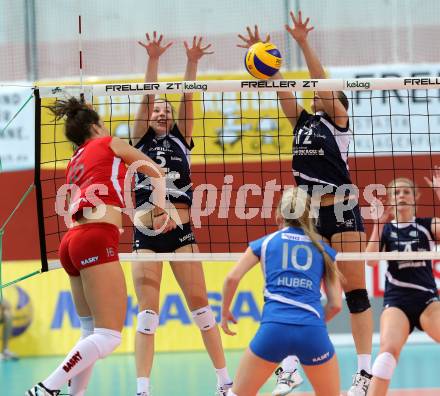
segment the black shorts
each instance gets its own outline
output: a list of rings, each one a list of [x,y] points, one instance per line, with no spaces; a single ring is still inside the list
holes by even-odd
[[[171,253],[176,251],[177,249],[187,245],[196,244],[195,237],[190,223],[184,223],[181,229],[178,225],[174,230],[168,232],[155,235],[146,235],[136,228],[134,234],[134,241],[133,248],[135,251],[139,249],[148,249],[156,253]],[[154,230],[150,230],[152,234]]]
[[[342,212],[341,207],[342,204],[347,205],[346,201],[339,204],[327,206],[321,206],[319,209],[318,220],[317,218],[316,226],[318,233],[329,241],[334,234],[351,231],[358,232],[364,232],[364,227],[362,218],[360,213],[360,209],[358,203],[352,210],[346,210]],[[344,217],[337,219],[336,213],[338,213],[338,208]]]
[[[430,293],[421,293],[420,297],[412,298],[410,303],[406,302],[405,304],[401,299],[393,298],[384,298],[384,309],[388,308],[393,307],[397,308],[404,312],[404,313],[408,319],[410,326],[410,334],[414,329],[416,327],[423,332],[420,322],[420,316],[429,305],[433,302],[440,300],[438,295],[434,296]]]

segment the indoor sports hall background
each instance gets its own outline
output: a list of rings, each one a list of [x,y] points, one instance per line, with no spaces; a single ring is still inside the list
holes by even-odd
[[[175,44],[160,61],[161,81],[181,80],[186,65],[182,40],[203,34],[216,53],[200,61],[198,79],[250,79],[244,68],[244,50],[236,47],[237,35],[256,23],[281,50],[286,78],[307,78],[306,68],[299,50],[286,35],[283,27],[288,21],[288,11],[301,9],[315,27],[311,40],[331,78],[364,78],[414,76],[440,76],[440,48],[437,43],[440,31],[440,3],[435,0],[371,0],[365,3],[342,0],[241,0],[145,1],[85,0],[26,0],[19,2],[0,0],[0,226],[4,223],[33,181],[35,131],[32,86],[79,84],[77,22],[79,12],[83,20],[82,40],[85,81],[92,84],[142,81],[146,63],[145,51],[136,43],[155,29]],[[195,185],[210,183],[220,196],[225,174],[232,175],[234,189],[244,183],[255,183],[263,193],[274,172],[283,184],[292,184],[290,169],[291,139],[286,121],[279,119],[276,95],[251,93],[211,93],[195,104],[197,123],[192,168]],[[440,100],[438,91],[431,97],[425,97],[423,91],[409,95],[396,91],[392,105],[382,92],[372,101],[365,92],[351,92],[349,96],[356,115],[369,114],[373,105],[375,117],[356,117],[355,155],[350,161],[355,183],[361,187],[373,182],[385,184],[397,174],[412,177],[421,188],[420,215],[439,215],[432,192],[423,180],[439,161],[440,143]],[[60,269],[27,279],[4,289],[4,296],[14,306],[14,332],[9,348],[20,356],[19,361],[0,361],[0,395],[18,395],[49,372],[79,336],[79,322],[75,314],[67,277]],[[161,291],[160,328],[157,339],[158,354],[153,373],[154,395],[170,394],[200,396],[214,393],[215,380],[199,334],[171,272],[166,266]],[[38,270],[40,256],[35,196],[31,192],[7,225],[1,242],[3,284]],[[439,362],[440,348],[417,330],[405,348],[392,383],[396,395],[440,395],[440,380],[436,372]],[[134,395],[135,390],[133,345],[137,307],[128,263],[124,263],[129,293],[123,341],[117,355],[98,365],[88,394]],[[202,227],[195,230],[202,252],[221,252],[232,247],[235,253],[243,250],[247,242],[272,229],[269,221],[250,217],[245,228],[234,212],[234,193],[229,217],[218,219],[217,210],[200,223],[213,231],[206,233]],[[233,304],[233,312],[239,320],[236,337],[223,337],[231,373],[236,368],[241,354],[258,327],[262,304],[262,277],[256,268],[245,279]],[[329,326],[340,359],[343,390],[348,388],[356,364],[346,308]],[[97,109],[114,135],[127,138],[132,110],[124,97],[97,98]],[[207,262],[204,265],[211,307],[219,315],[223,280],[233,263]],[[383,264],[378,270],[367,269],[368,289],[372,297],[377,334],[382,300],[385,268]],[[54,133],[48,115],[42,112],[43,135]],[[64,170],[50,167],[42,171],[49,175],[61,176]],[[253,197],[249,207],[261,209],[261,198]],[[123,237],[123,251],[129,252],[131,235]],[[435,274],[440,287],[440,260],[435,265]],[[274,384],[273,379],[263,388],[268,394]],[[299,391],[310,391],[310,384],[304,384]],[[241,117],[244,105],[248,117]],[[283,137],[277,138],[278,130],[284,131]],[[378,334],[374,337],[377,353]],[[428,140],[424,131],[431,129]]]

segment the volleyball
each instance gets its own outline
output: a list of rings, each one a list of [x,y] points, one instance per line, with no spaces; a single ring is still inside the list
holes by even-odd
[[[280,68],[282,63],[282,57],[279,51],[275,45],[271,43],[258,42],[249,47],[245,57],[245,65],[248,72],[254,77],[261,79],[267,79],[274,75]]]
[[[32,321],[33,317],[33,309],[31,301],[28,293],[22,288],[18,286],[14,286],[6,289],[5,293],[5,298],[11,306],[12,314],[12,336],[15,337],[20,335],[24,333],[30,325]]]

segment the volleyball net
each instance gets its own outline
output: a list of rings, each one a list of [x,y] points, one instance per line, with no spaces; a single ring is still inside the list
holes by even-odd
[[[103,84],[99,85],[42,87],[35,90],[36,164],[35,168],[40,240],[43,270],[57,267],[57,253],[59,244],[66,229],[63,213],[56,213],[55,202],[60,188],[65,182],[65,168],[73,152],[72,144],[64,137],[64,124],[54,120],[47,107],[57,100],[82,94],[94,106],[112,135],[131,141],[134,121],[143,95],[152,94],[165,98],[177,108],[182,93],[194,93],[194,148],[191,154],[193,205],[191,209],[191,220],[200,253],[183,254],[149,254],[133,253],[133,223],[130,216],[124,216],[124,232],[121,237],[121,258],[129,260],[179,260],[232,261],[238,258],[249,242],[277,229],[275,214],[280,195],[285,188],[295,184],[292,172],[292,154],[293,138],[292,127],[283,112],[276,91],[292,91],[302,106],[309,111],[315,91],[344,91],[348,97],[350,122],[353,139],[347,156],[353,185],[348,190],[357,197],[365,223],[368,238],[371,233],[372,224],[377,221],[371,207],[375,198],[385,199],[389,182],[399,177],[410,178],[417,185],[420,196],[414,208],[417,217],[435,217],[438,205],[435,182],[435,165],[439,163],[440,143],[440,78],[408,78],[247,81],[233,80]],[[339,253],[338,260],[361,260],[403,259],[408,260],[439,259],[440,253],[434,251],[414,252]],[[128,198],[134,199],[132,191],[128,191]],[[435,183],[432,188],[425,178]],[[295,155],[309,155],[306,151]]]

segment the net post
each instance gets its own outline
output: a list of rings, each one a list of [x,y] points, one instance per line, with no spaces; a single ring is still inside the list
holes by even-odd
[[[39,235],[39,239],[41,262],[41,272],[45,272],[48,271],[48,266],[45,233],[43,202],[41,182],[41,101],[39,89],[35,87],[34,91],[35,103],[35,157],[34,180],[34,184],[36,191],[36,197],[37,211]]]

